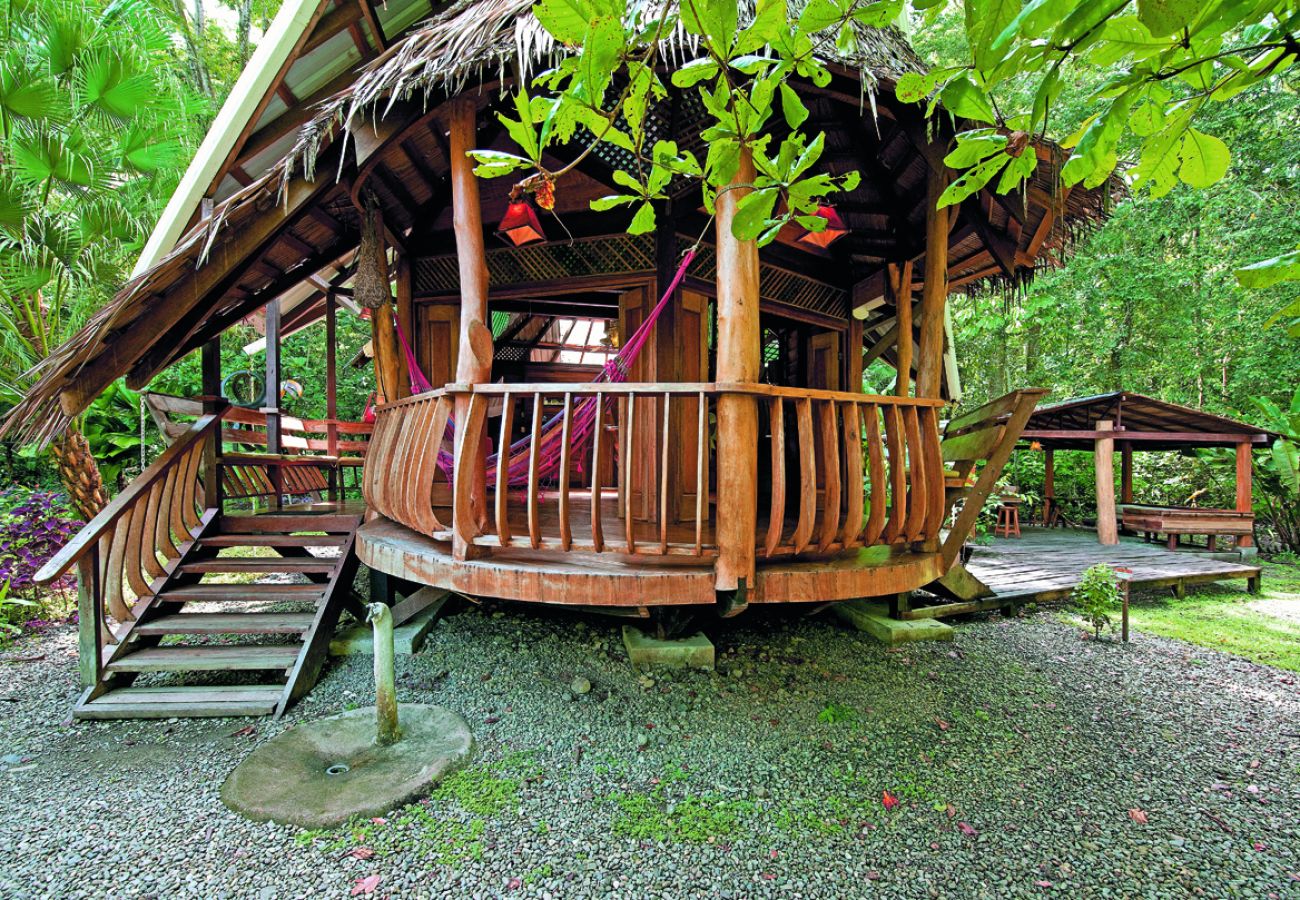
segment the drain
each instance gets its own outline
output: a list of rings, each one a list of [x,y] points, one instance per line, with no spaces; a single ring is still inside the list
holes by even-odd
[[[330,776],[334,776],[346,774],[350,771],[350,767],[346,764],[342,763],[336,763],[326,768],[325,773]]]

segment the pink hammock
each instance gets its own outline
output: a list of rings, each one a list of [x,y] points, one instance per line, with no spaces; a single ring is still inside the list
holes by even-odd
[[[696,254],[696,248],[691,248],[685,254],[671,282],[654,308],[613,358],[607,362],[591,383],[622,383],[627,381],[628,373],[651,334],[658,318],[683,279]],[[585,396],[573,406],[570,433],[572,455],[579,459],[600,420],[602,396]],[[544,423],[539,442],[540,458],[537,469],[539,481],[555,478],[560,464],[563,434],[563,412],[556,414]],[[507,481],[512,487],[526,485],[529,481],[531,466],[531,437],[525,437],[510,445],[507,457]],[[412,394],[430,392],[434,387],[423,373],[400,325],[395,319],[396,331],[406,359]],[[453,453],[439,447],[437,465],[452,480],[454,461]],[[495,479],[500,457],[499,451],[487,458],[487,475],[489,483]],[[448,431],[454,430],[454,418],[448,417]]]

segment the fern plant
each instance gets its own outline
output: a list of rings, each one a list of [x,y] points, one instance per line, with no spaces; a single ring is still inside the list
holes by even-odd
[[[1080,581],[1072,591],[1072,598],[1086,622],[1094,629],[1094,637],[1099,639],[1103,628],[1113,628],[1109,614],[1120,601],[1121,597],[1116,570],[1104,563],[1095,565],[1085,571]]]

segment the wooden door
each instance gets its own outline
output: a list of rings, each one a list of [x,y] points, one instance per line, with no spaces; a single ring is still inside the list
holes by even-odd
[[[416,306],[415,352],[421,369],[434,388],[439,388],[455,380],[459,342],[459,303],[422,303]]]
[[[812,336],[809,342],[809,353],[807,379],[807,386],[815,389],[840,390],[840,331],[827,331]]]

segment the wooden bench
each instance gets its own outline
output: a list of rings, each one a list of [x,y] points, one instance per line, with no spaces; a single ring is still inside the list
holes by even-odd
[[[266,454],[268,413],[258,410],[231,406],[222,422],[222,487],[226,498],[241,499],[272,497],[278,493],[345,499],[349,485],[346,473],[351,472],[351,488],[360,494],[360,476],[373,424],[340,420],[311,420],[280,414],[282,454]],[[155,422],[169,443],[189,428],[188,422],[178,420],[202,415],[202,400],[147,391],[143,396]],[[280,472],[278,490],[272,472]]]
[[[1142,533],[1149,539],[1153,535],[1162,534],[1166,535],[1168,549],[1173,550],[1177,548],[1180,535],[1206,535],[1208,548],[1214,551],[1218,536],[1237,538],[1253,534],[1254,517],[1252,513],[1223,509],[1156,506],[1143,504],[1121,504],[1118,509],[1121,527],[1127,531]]]

